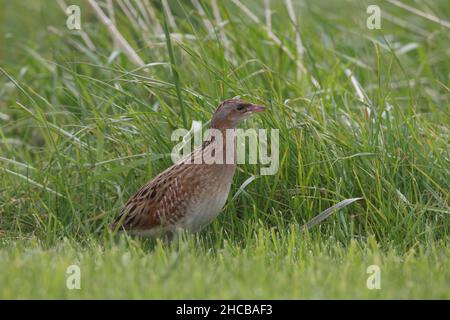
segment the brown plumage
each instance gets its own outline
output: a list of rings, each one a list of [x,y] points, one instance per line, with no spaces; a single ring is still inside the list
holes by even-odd
[[[235,163],[228,164],[212,163],[208,160],[214,158],[217,147],[217,141],[214,136],[210,136],[200,147],[194,150],[192,154],[168,168],[145,185],[127,201],[120,214],[110,226],[111,230],[120,229],[133,234],[147,235],[151,236],[182,229],[186,229],[194,232],[199,230],[213,220],[221,210],[227,199],[235,169]],[[245,119],[255,112],[263,111],[264,107],[255,105],[238,99],[230,99],[224,101],[215,112],[211,121],[211,128],[219,130],[223,135],[223,153],[225,157],[226,144],[225,133],[226,129],[234,129],[239,122]]]

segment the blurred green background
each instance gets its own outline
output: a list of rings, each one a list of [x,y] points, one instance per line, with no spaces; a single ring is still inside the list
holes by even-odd
[[[89,1],[66,1],[81,7],[81,31],[67,30],[63,1],[0,1],[0,271],[0,298],[449,298],[450,268],[449,229],[449,38],[450,2],[446,1],[190,1],[96,1],[145,65],[133,62],[102,23]],[[259,176],[259,166],[241,165],[233,183],[228,203],[216,221],[198,235],[185,235],[171,244],[108,233],[106,228],[126,201],[140,186],[171,164],[168,154],[172,148],[171,131],[183,126],[182,110],[189,124],[193,120],[207,121],[221,100],[235,96],[267,105],[270,111],[248,122],[245,127],[280,129],[280,169],[275,176]],[[339,211],[306,234],[299,228],[320,212],[342,200],[354,197],[365,198]],[[65,287],[66,269],[71,264],[79,264],[83,275],[82,290],[72,292]],[[377,4],[381,8],[382,29],[370,31],[366,26],[368,4]],[[367,290],[367,266],[377,264],[382,270],[382,290]],[[171,42],[163,31],[166,18]]]

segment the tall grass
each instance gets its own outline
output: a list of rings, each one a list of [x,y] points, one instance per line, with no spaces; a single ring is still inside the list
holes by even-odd
[[[57,5],[40,2],[23,11],[30,18],[43,11],[36,31],[29,37],[16,33],[6,24],[1,27],[12,35],[1,41],[8,49],[0,59],[0,235],[6,246],[30,237],[38,240],[41,246],[51,249],[65,238],[89,247],[110,243],[110,236],[105,227],[117,214],[123,204],[136,189],[170,164],[171,132],[197,119],[206,123],[221,100],[235,96],[267,105],[269,110],[244,126],[279,129],[280,135],[280,168],[275,176],[258,176],[258,165],[242,165],[233,182],[230,199],[250,176],[257,176],[233,201],[229,201],[218,219],[198,236],[186,236],[200,247],[225,252],[215,259],[223,260],[228,255],[241,255],[243,248],[265,250],[264,257],[277,250],[299,250],[296,230],[320,212],[344,199],[361,197],[365,200],[353,203],[308,232],[307,246],[333,251],[355,242],[364,248],[369,241],[376,242],[381,253],[403,257],[417,249],[419,256],[434,250],[448,250],[449,226],[449,176],[448,165],[449,89],[448,28],[429,17],[448,20],[450,7],[446,1],[414,1],[409,4],[424,14],[411,13],[393,2],[379,2],[383,17],[381,30],[367,30],[366,23],[368,2],[353,1],[142,1],[99,1],[99,6],[144,65],[132,61],[86,0],[81,2],[82,30],[77,32],[64,29],[65,15]],[[194,244],[185,254],[209,259],[211,253],[197,252]],[[3,2],[5,16],[17,9],[15,4]],[[260,245],[261,237],[279,240],[271,246]],[[9,248],[5,251],[6,259],[15,259]],[[175,247],[167,247],[167,252],[178,252]],[[286,268],[299,266],[288,261]],[[186,267],[194,258],[185,258]],[[309,259],[301,253],[298,259]]]

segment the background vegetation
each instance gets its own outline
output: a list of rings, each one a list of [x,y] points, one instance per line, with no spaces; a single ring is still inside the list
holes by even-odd
[[[381,30],[367,29],[367,1],[132,1],[12,1],[0,0],[0,224],[0,298],[450,298],[449,193],[449,27],[450,5],[448,1],[378,1],[382,14]],[[169,245],[153,240],[111,235],[105,228],[137,188],[171,164],[171,132],[196,120],[208,121],[219,101],[235,96],[267,105],[270,110],[246,123],[247,127],[280,129],[280,169],[275,176],[259,176],[259,166],[242,165],[234,180],[228,204],[217,220],[200,234],[184,236]],[[306,233],[300,233],[300,226],[323,210],[346,198],[363,197]],[[81,9],[81,31],[66,29],[65,5],[78,4]],[[81,266],[81,290],[66,289],[66,268],[73,263]],[[367,290],[367,266],[379,265],[382,273],[381,290]],[[110,18],[115,30],[107,27],[99,11]]]

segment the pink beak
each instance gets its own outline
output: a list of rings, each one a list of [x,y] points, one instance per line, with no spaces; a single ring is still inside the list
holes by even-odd
[[[247,107],[247,112],[251,112],[253,113],[258,112],[262,112],[266,110],[267,109],[263,106],[259,105],[251,105]]]

